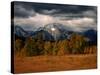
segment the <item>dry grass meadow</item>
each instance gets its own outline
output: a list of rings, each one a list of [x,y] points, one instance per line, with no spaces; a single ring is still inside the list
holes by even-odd
[[[54,71],[58,71],[73,70],[88,69],[98,68],[97,67],[97,55],[95,54],[87,54],[83,55],[82,54],[78,55],[72,55],[56,56],[41,56],[25,57],[19,57],[15,56],[14,59],[14,73],[25,73],[34,72],[32,73],[37,72],[41,72]]]

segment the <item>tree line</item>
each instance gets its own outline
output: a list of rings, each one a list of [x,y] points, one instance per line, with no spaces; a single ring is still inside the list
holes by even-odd
[[[96,53],[97,47],[96,49],[96,45],[89,46],[87,42],[85,37],[81,35],[76,34],[72,34],[72,37],[71,35],[70,39],[61,40],[55,41],[44,41],[42,35],[40,34],[35,37],[33,39],[32,37],[28,37],[25,41],[23,41],[20,39],[16,39],[15,42],[15,48],[14,50],[16,51],[14,51],[16,55],[23,56],[30,56],[45,55],[61,55],[76,54],[85,54]]]

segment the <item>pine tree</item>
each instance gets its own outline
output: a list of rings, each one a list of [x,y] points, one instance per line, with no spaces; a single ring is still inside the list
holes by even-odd
[[[26,42],[25,45],[24,50],[25,48],[26,56],[33,56],[37,55],[37,46],[35,40],[30,37],[29,37]]]

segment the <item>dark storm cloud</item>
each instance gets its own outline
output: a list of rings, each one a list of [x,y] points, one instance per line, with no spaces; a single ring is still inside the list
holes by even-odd
[[[25,18],[35,15],[35,13],[34,9],[29,7],[29,6],[26,5],[26,6],[22,3],[16,3],[15,1],[14,6],[14,16],[17,17],[21,17]]]
[[[84,12],[87,11],[92,11],[96,13],[96,7],[92,6],[82,6],[70,5],[66,6],[66,5],[52,4],[48,4],[42,3],[44,4],[38,3],[32,3],[28,2],[30,3],[24,2],[15,2],[14,5],[15,3],[14,7],[15,11],[14,14],[15,12],[15,16],[20,17],[21,16],[22,17],[26,17],[35,15],[35,13],[37,13],[51,15],[62,14],[60,13],[65,14],[69,14],[70,13],[75,14],[79,14]],[[83,14],[79,15],[81,16]]]
[[[14,24],[17,25],[23,26],[25,28],[31,30],[35,27],[39,27],[52,23],[60,23],[64,25],[73,30],[77,31],[81,31],[86,29],[90,29],[91,28],[96,30],[97,28],[97,7],[95,6],[88,6],[72,5],[67,5],[55,4],[39,3],[23,2],[14,2]],[[29,26],[31,27],[28,27]]]

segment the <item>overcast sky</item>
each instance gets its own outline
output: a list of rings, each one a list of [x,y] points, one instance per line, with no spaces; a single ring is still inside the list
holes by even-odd
[[[22,27],[27,30],[33,30],[39,27],[42,27],[48,24],[55,23],[57,23],[62,24],[71,29],[74,31],[82,31],[90,29],[92,29],[96,30],[97,28],[97,7],[95,6],[87,6],[71,5],[65,5],[53,4],[49,4],[35,3],[19,2],[14,2],[14,16],[13,21],[14,19],[14,25],[18,25]]]

